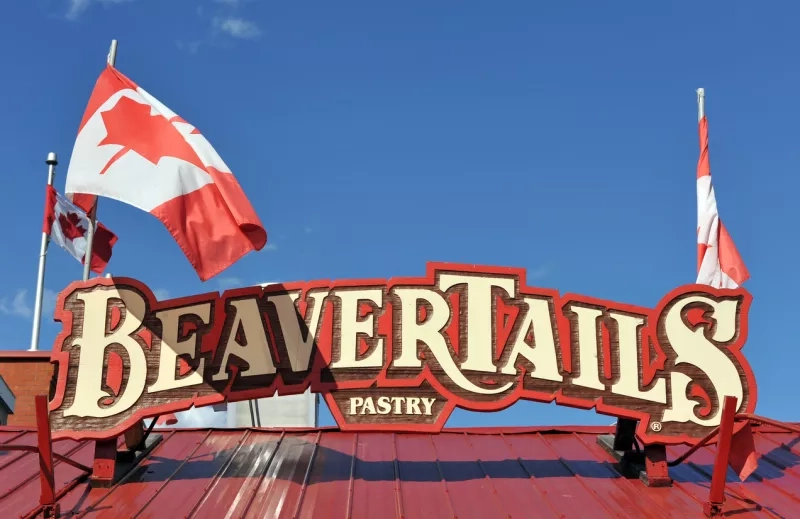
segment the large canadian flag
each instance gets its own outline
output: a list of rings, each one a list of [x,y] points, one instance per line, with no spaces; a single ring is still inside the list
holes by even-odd
[[[51,186],[47,186],[43,232],[49,234],[51,240],[65,250],[83,264],[85,261],[87,242],[86,235],[91,222],[86,213],[62,196]],[[97,221],[93,242],[90,268],[95,273],[102,274],[112,255],[112,249],[117,240],[117,236]]]
[[[718,288],[736,288],[746,281],[750,275],[730,235],[720,219],[714,190],[711,179],[708,151],[708,120],[704,115],[699,122],[700,154],[697,169],[697,198],[698,216],[697,231],[698,253],[698,270],[697,283],[708,285]]]
[[[172,235],[203,282],[224,270],[250,251],[262,249],[268,240],[265,229],[233,174],[206,139],[195,128],[114,68],[108,65],[97,81],[81,123],[67,173],[66,191],[75,203],[88,212],[94,205],[94,196],[108,197],[136,207],[157,217]]]

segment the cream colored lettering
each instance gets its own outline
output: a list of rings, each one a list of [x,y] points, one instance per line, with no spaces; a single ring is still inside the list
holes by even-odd
[[[308,303],[307,312],[311,313],[306,337],[304,339],[296,303],[301,291],[295,291],[267,296],[266,300],[275,306],[281,331],[284,338],[291,367],[293,371],[300,372],[308,370],[315,339],[323,311],[325,297],[328,295],[328,291],[309,291],[305,298]]]
[[[392,363],[397,367],[420,367],[421,363],[416,354],[416,345],[419,340],[427,345],[448,377],[458,386],[468,391],[480,394],[496,394],[504,392],[512,386],[513,381],[494,389],[487,389],[477,386],[468,380],[454,362],[449,349],[441,332],[449,321],[450,311],[447,301],[440,295],[430,290],[414,288],[396,288],[393,292],[401,301],[402,331],[400,337],[401,356]],[[418,300],[428,301],[432,308],[432,313],[424,323],[417,323]],[[409,352],[413,352],[416,362],[412,362]]]
[[[432,413],[432,406],[433,404],[436,400],[436,398],[428,398],[425,397],[421,398],[422,403],[425,409],[424,414],[430,416]]]
[[[522,356],[534,365],[534,369],[529,375],[534,378],[559,382],[564,381],[559,371],[556,350],[555,336],[551,319],[550,306],[548,300],[525,297],[523,300],[526,307],[522,317],[523,321],[516,336],[507,361],[501,369],[501,373],[508,375],[516,374],[516,364],[518,357]],[[525,338],[531,328],[534,341],[533,347],[526,343]]]
[[[403,399],[402,397],[392,397],[391,400],[393,402],[394,406],[394,414],[401,414]]]
[[[229,301],[229,303],[235,310],[233,324],[225,345],[224,354],[218,371],[213,377],[214,381],[226,380],[229,376],[226,369],[231,355],[245,361],[248,365],[247,369],[241,370],[238,375],[242,377],[276,374],[276,369],[271,354],[271,350],[264,327],[257,301],[253,298]],[[240,325],[244,333],[247,345],[243,346],[235,339]]]
[[[64,410],[63,417],[74,416],[100,418],[110,417],[126,411],[136,403],[144,391],[147,375],[147,362],[142,346],[132,337],[142,325],[142,320],[146,314],[147,306],[143,297],[136,291],[114,287],[105,287],[99,286],[77,294],[77,299],[83,302],[83,323],[81,335],[73,341],[72,347],[79,350],[79,358],[75,388],[75,396],[71,406]],[[113,396],[102,389],[103,379],[103,366],[106,349],[113,344],[119,345],[126,350],[128,358],[128,376],[122,392],[113,404],[105,407],[100,407],[98,401]],[[120,299],[124,305],[120,323],[110,334],[106,333],[106,321],[109,310],[109,302],[113,299]]]
[[[420,398],[416,397],[406,397],[406,414],[408,415],[413,414],[417,415],[422,414],[419,407],[420,402]]]
[[[361,415],[368,414],[372,415],[377,413],[376,412],[373,399],[370,397],[364,399],[364,404],[360,413]]]
[[[350,400],[350,415],[354,415],[357,414],[357,411],[359,407],[363,405],[364,399],[361,397],[351,397]]]
[[[162,322],[162,330],[159,351],[158,376],[155,382],[147,390],[151,393],[202,384],[204,375],[205,359],[201,358],[196,369],[181,378],[177,378],[177,361],[180,356],[187,355],[194,359],[197,351],[198,334],[193,330],[186,338],[179,339],[179,330],[181,318],[185,316],[196,316],[205,324],[209,323],[212,303],[203,303],[186,307],[173,308],[156,312],[154,316]]]
[[[567,308],[576,314],[578,327],[577,328],[578,363],[580,372],[578,377],[572,380],[573,385],[600,390],[604,390],[606,386],[600,381],[598,352],[599,348],[598,339],[598,319],[602,314],[601,310],[594,308],[581,306],[572,302]]]
[[[695,366],[705,373],[716,392],[719,403],[727,396],[734,396],[741,405],[744,389],[736,365],[722,350],[720,345],[730,342],[734,339],[739,328],[738,317],[739,299],[732,297],[717,299],[708,296],[688,295],[669,307],[668,311],[660,316],[668,342],[676,354],[675,366],[688,365]],[[691,379],[686,375],[678,371],[671,373],[671,408],[664,411],[662,422],[692,422],[699,425],[710,427],[719,425],[721,418],[721,405],[706,418],[699,417],[696,412],[697,402],[688,398],[687,394]],[[711,318],[716,321],[714,333],[710,341],[706,336],[706,327],[702,326],[692,329],[684,322],[683,313],[686,307],[698,303],[711,308]]]
[[[493,345],[492,332],[493,328],[492,303],[492,287],[498,287],[505,291],[507,295],[511,296],[515,295],[515,282],[513,278],[483,277],[473,275],[451,274],[441,274],[439,278],[439,285],[443,293],[458,284],[467,284],[467,357],[460,369],[494,373],[498,371],[493,362]],[[459,312],[457,308],[451,312]]]
[[[383,291],[379,289],[369,289],[367,290],[342,290],[334,291],[333,295],[338,296],[341,302],[340,315],[340,339],[339,358],[331,363],[331,369],[352,368],[381,367],[384,361],[384,341],[382,337],[376,340],[377,345],[365,358],[357,359],[359,334],[363,334],[369,337],[375,337],[375,317],[372,312],[362,320],[359,320],[359,306],[361,302],[368,301],[373,303],[380,308],[383,304]]]
[[[645,320],[641,317],[611,312],[607,315],[617,323],[618,333],[620,372],[618,381],[611,389],[612,393],[655,402],[666,404],[666,382],[663,378],[659,378],[651,389],[644,391],[640,390],[639,345],[639,328],[645,325]],[[646,343],[642,347],[649,347]]]
[[[378,399],[377,410],[378,414],[385,415],[391,413],[391,402],[389,397],[383,396]]]

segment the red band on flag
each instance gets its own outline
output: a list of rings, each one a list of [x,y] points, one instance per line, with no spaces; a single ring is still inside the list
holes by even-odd
[[[742,482],[745,480],[757,469],[757,455],[751,425],[749,422],[732,436],[729,458],[729,465],[737,474]]]
[[[708,156],[709,149],[708,126],[707,118],[704,116],[699,123],[700,156],[698,161],[697,172],[697,178],[710,175],[709,154]]]
[[[55,189],[50,185],[46,185],[46,196],[44,210],[43,232],[49,235],[52,230],[52,226],[55,220],[55,207],[57,200],[57,195]]]

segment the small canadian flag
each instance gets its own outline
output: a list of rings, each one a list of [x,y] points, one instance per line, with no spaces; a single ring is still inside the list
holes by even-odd
[[[47,186],[43,231],[49,235],[50,239],[83,264],[85,260],[87,241],[86,235],[91,223],[87,214],[61,195],[51,186]],[[98,274],[102,274],[112,255],[112,249],[117,240],[117,236],[97,221],[92,249],[91,264],[91,270]]]

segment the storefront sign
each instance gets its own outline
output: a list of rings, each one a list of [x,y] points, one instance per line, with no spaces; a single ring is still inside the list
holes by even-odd
[[[526,286],[525,270],[429,263],[427,277],[330,282],[319,281],[252,287],[157,302],[148,286],[129,278],[99,279],[71,284],[58,298],[56,318],[64,324],[53,350],[53,361],[58,363],[57,387],[50,406],[54,437],[105,438],[117,435],[142,418],[216,403],[304,392],[308,387],[324,396],[342,430],[439,431],[455,407],[478,411],[498,411],[522,399],[590,409],[604,414],[640,420],[638,434],[646,442],[679,443],[700,439],[720,422],[722,396],[736,396],[742,413],[755,410],[756,386],[752,370],[740,352],[747,335],[747,315],[752,297],[744,290],[719,290],[692,284],[673,290],[652,309]]]

